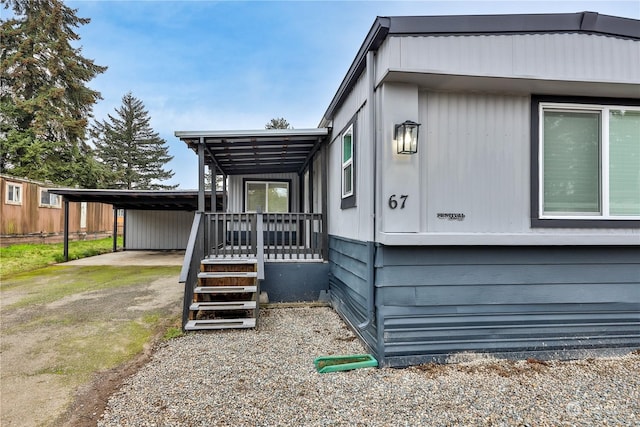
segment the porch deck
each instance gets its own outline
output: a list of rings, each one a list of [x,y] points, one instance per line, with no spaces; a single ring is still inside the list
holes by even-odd
[[[180,278],[180,282],[185,284],[183,315],[183,328],[188,330],[245,327],[256,327],[259,310],[260,281],[265,280],[265,263],[307,263],[307,267],[297,279],[304,282],[309,269],[318,270],[312,263],[320,267],[324,261],[327,245],[322,213],[205,213],[197,212],[195,216]],[[254,283],[255,291],[245,292],[239,288],[248,284],[229,279],[236,276],[237,264],[255,264]],[[238,314],[231,322],[212,319],[206,324],[197,318],[202,310],[225,310]],[[230,283],[216,283],[216,292],[204,288],[212,279],[223,280],[206,275],[208,264],[218,264],[218,274]],[[220,302],[217,293],[227,293],[241,297],[230,305],[223,298]],[[251,309],[235,309],[246,302],[251,302]],[[281,278],[287,274],[281,271],[271,272]],[[252,314],[244,316],[243,311]],[[237,289],[226,289],[231,286]]]

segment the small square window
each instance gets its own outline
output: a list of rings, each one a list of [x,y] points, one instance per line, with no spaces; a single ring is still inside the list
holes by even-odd
[[[8,204],[22,205],[22,184],[12,183],[6,182],[6,193],[5,202]]]
[[[45,189],[40,189],[40,207],[46,207],[61,208],[61,203],[60,197],[56,194],[52,193]]]

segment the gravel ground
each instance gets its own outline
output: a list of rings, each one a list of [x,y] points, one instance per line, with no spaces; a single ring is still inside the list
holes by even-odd
[[[163,344],[154,355],[150,363],[127,381],[120,391],[112,396],[98,426],[272,426],[281,425],[304,426],[439,426],[452,425],[479,426],[640,426],[640,353],[617,358],[602,358],[568,362],[508,361],[469,355],[467,361],[450,365],[426,365],[406,369],[372,368],[325,374],[316,373],[312,361],[320,355],[361,353],[365,350],[331,308],[308,308],[264,309],[259,329],[190,334]]]

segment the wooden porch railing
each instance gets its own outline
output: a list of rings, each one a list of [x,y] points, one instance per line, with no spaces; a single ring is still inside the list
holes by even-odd
[[[193,299],[194,289],[198,282],[197,276],[200,269],[200,265],[201,261],[204,257],[204,246],[203,242],[204,236],[203,230],[204,226],[204,217],[202,213],[197,212],[194,217],[191,230],[179,279],[179,283],[184,283],[185,287],[184,293],[183,306],[182,326],[183,331],[188,320],[189,307]]]
[[[255,257],[258,253],[257,224],[261,223],[264,255],[265,260],[323,260],[326,254],[324,246],[322,214],[311,213],[205,213],[205,250],[207,256],[216,257],[238,257],[246,256]]]
[[[227,257],[255,257],[258,261],[258,279],[264,280],[264,260],[324,260],[327,252],[323,227],[322,214],[306,213],[263,214],[259,213],[203,213],[197,212],[194,218],[179,281],[185,285],[182,325],[184,329],[188,321],[189,307],[193,299],[194,289],[197,286],[201,260],[208,257],[222,258]]]

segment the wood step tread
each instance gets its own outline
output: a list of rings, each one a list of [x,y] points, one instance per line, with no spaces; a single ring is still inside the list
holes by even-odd
[[[213,294],[236,293],[240,293],[257,292],[257,286],[254,285],[250,286],[202,286],[194,288],[194,293],[199,294]]]
[[[192,320],[187,322],[184,329],[187,330],[209,330],[224,329],[247,328],[254,328],[256,325],[256,318],[240,318],[238,319],[225,319],[203,320]]]
[[[190,310],[194,311],[197,310],[247,310],[256,308],[256,301],[219,301],[217,302],[195,302],[190,305]]]
[[[198,278],[257,278],[257,272],[200,272],[198,274]]]
[[[257,264],[257,259],[253,258],[206,258],[201,261],[201,264],[214,265],[221,264],[225,265],[226,264]]]

